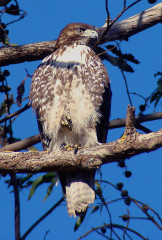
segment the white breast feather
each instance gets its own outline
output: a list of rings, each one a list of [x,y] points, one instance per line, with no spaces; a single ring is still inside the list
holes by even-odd
[[[60,86],[66,88],[66,84],[70,84],[67,82],[64,87],[59,79],[56,82],[54,93],[54,100],[52,106],[48,115],[48,125],[47,130],[49,134],[55,142],[53,147],[58,147],[64,142],[69,144],[73,144],[77,143],[82,146],[87,145],[93,145],[98,143],[97,138],[95,126],[94,128],[90,127],[90,123],[99,121],[99,113],[95,110],[90,94],[86,90],[84,84],[78,84],[78,80],[81,83],[82,79],[78,79],[79,77],[74,74],[73,77],[71,89],[69,93],[69,96],[65,95],[65,90],[61,96],[56,95],[57,87]],[[81,65],[87,64],[86,59],[86,53],[90,50],[89,47],[82,45],[77,45],[73,48],[69,47],[68,46],[65,52],[61,55],[57,56],[56,60],[53,62],[55,67],[59,67],[64,68],[69,66],[69,63],[73,65],[77,65],[78,69],[82,66]],[[72,131],[68,131],[66,127],[64,134],[59,132],[61,119],[63,114],[66,114],[65,107],[65,106],[69,97],[71,101],[68,105],[69,113],[71,117],[73,126]]]

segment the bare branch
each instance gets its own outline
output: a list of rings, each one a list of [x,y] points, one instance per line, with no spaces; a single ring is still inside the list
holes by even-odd
[[[140,32],[157,24],[162,22],[162,16],[161,12],[162,8],[162,3],[159,3],[153,7],[146,10],[138,14],[131,17],[120,22],[115,23],[108,32],[103,39],[101,43],[103,44],[104,43],[116,40],[123,40],[128,39],[128,37],[132,36]],[[105,26],[104,28],[102,27],[103,28],[98,28],[98,31],[101,36],[105,30]]]
[[[19,151],[23,149],[27,149],[27,148],[36,144],[40,142],[40,135],[38,134],[39,135],[32,136],[23,140],[10,144],[0,148],[0,152],[7,151]],[[138,116],[135,119],[135,125],[139,130],[139,123],[156,120],[161,119],[162,119],[162,112],[160,112],[156,113],[150,114]],[[109,125],[109,129],[119,128],[121,127],[125,127],[126,123],[126,119],[118,119],[110,121]],[[5,118],[13,117],[13,116],[11,113],[10,115]],[[142,126],[140,127],[144,128],[146,127]],[[17,112],[13,113],[14,114],[16,114],[18,111]],[[0,120],[0,121],[1,122],[4,119]],[[21,109],[20,109],[19,111],[21,111]],[[137,125],[138,123],[138,127]],[[149,133],[148,131],[147,133]],[[23,107],[22,109],[23,110]]]
[[[149,114],[145,115],[141,115],[136,117],[135,120],[136,123],[141,123],[145,122],[150,121],[161,119],[162,119],[162,112],[158,112],[158,113]],[[118,119],[110,121],[109,125],[109,129],[120,128],[120,127],[124,127],[126,122],[126,121],[125,117],[124,119]]]
[[[124,3],[124,7],[123,9],[118,15],[111,23],[109,26],[109,18],[108,9],[107,12],[107,20],[108,18],[106,26],[105,25],[104,23],[105,28],[102,34],[102,36],[101,34],[95,46],[101,43],[102,43],[103,40],[106,35],[112,27],[116,22],[124,13],[125,12],[130,8],[142,0],[138,0],[132,3],[127,7],[126,8]]]
[[[0,148],[0,152],[7,151],[19,151],[23,149],[27,149],[27,148],[32,146],[40,142],[40,135],[38,134],[39,135],[32,136],[23,140],[7,145],[3,146],[5,147]]]
[[[38,173],[36,172],[61,171],[75,170],[76,168],[80,168],[89,169],[98,168],[100,165],[112,162],[116,162],[130,158],[141,153],[148,152],[158,149],[162,146],[162,129],[156,132],[148,134],[140,134],[136,132],[135,123],[135,108],[128,105],[127,112],[126,124],[126,128],[124,134],[121,138],[116,141],[106,144],[101,144],[93,147],[85,148],[87,147],[81,148],[75,155],[74,150],[68,151],[62,150],[62,149],[50,152],[21,152],[17,153],[13,152],[0,152],[0,172],[5,172],[9,173],[16,172],[22,173],[27,172]]]
[[[116,162],[130,158],[141,153],[148,152],[158,149],[162,146],[162,129],[158,131],[148,134],[140,134],[138,133],[126,134],[120,139],[116,141],[107,144],[103,144],[95,147],[85,148],[80,149],[77,154],[74,154],[73,150],[69,151],[60,150],[53,152],[15,152],[0,152],[0,172],[22,172],[20,173],[30,172],[35,173],[39,172],[58,171],[63,171],[74,170],[77,168],[82,168],[87,169],[98,168],[100,165],[112,162]]]
[[[140,32],[161,22],[162,20],[161,10],[162,8],[162,3],[159,3],[153,7],[142,12],[138,14],[120,22],[114,24],[105,36],[102,41],[102,43],[110,42],[110,41],[126,39],[131,36]],[[19,63],[27,61],[31,61],[40,60],[54,51],[54,49],[56,41],[46,41],[48,42],[43,42],[13,47],[2,47],[0,51],[0,66],[6,66],[6,65]],[[105,30],[105,26],[100,28],[96,28],[100,36],[102,35]]]
[[[25,111],[31,107],[29,104],[26,104],[24,107],[13,113],[8,115],[8,116],[0,120],[0,124],[10,119],[15,116],[16,116]]]

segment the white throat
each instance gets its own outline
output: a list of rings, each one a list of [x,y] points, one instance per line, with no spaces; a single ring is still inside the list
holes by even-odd
[[[72,45],[74,46],[70,46],[66,47],[66,49],[63,53],[58,56],[55,62],[55,64],[60,66],[61,63],[61,65],[63,64],[65,68],[67,64],[68,66],[69,64],[70,63],[74,65],[81,64],[85,64],[86,62],[86,53],[89,52],[90,48],[84,45]]]

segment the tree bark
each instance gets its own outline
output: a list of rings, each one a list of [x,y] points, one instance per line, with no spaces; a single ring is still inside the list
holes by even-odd
[[[90,169],[97,168],[103,164],[114,162],[116,162],[130,158],[141,153],[154,151],[162,146],[162,129],[156,132],[148,134],[139,134],[134,130],[130,132],[127,127],[125,132],[122,138],[121,138],[116,141],[109,143],[87,148],[82,148],[78,150],[76,155],[73,150],[68,151],[64,150],[60,150],[53,152],[0,152],[0,173],[5,172],[10,173],[14,172],[25,173],[36,173],[40,172],[63,171],[74,170],[78,168]]]
[[[7,151],[19,151],[25,149],[34,145],[40,142],[40,135],[38,134],[34,136],[32,136],[30,137],[14,143],[7,145],[4,146],[0,148],[0,152]],[[135,125],[141,123],[149,121],[151,121],[155,120],[162,119],[162,112],[157,112],[159,113],[156,113],[144,115],[139,116],[135,117]],[[109,130],[111,129],[125,127],[126,123],[126,118],[122,119],[116,119],[109,122]],[[17,112],[21,111],[25,108],[23,108],[18,111],[12,114],[11,114],[0,121],[0,123],[7,119],[9,119],[13,116],[15,116]]]
[[[75,170],[76,168],[80,168],[89,169],[98,168],[100,165],[112,162],[116,162],[130,158],[141,153],[148,152],[158,149],[162,146],[162,129],[156,132],[148,134],[140,134],[136,131],[135,124],[135,108],[128,105],[127,112],[126,123],[126,127],[124,133],[122,137],[116,141],[109,143],[87,148],[85,147],[78,150],[77,154],[74,153],[74,150],[66,151],[68,150],[59,150],[51,152],[18,152],[0,152],[0,172],[5,172],[10,173],[14,172],[25,173],[32,173],[58,171],[62,171]]]
[[[138,133],[126,134],[120,139],[116,141],[110,143],[104,144],[94,147],[86,148],[81,148],[75,155],[73,150],[68,151],[62,150],[57,151],[53,152],[15,152],[0,152],[0,173],[5,172],[10,173],[14,172],[25,173],[36,173],[40,172],[63,171],[74,170],[77,168],[91,169],[100,167],[103,164],[114,162],[116,162],[130,158],[141,153],[154,151],[162,146],[162,128],[161,130],[148,134],[140,134]]]
[[[104,43],[116,40],[127,40],[129,37],[142,31],[157,24],[162,22],[162,13],[161,15],[162,7],[162,3],[159,3],[153,7],[142,12],[138,14],[120,22],[116,22],[107,33],[102,41],[102,43]],[[52,41],[50,41],[35,43],[19,46],[6,47],[2,47],[0,50],[0,66],[4,66],[12,64],[21,63],[27,61],[31,61],[40,60],[42,59],[53,52],[55,46],[56,40]],[[101,28],[97,28],[99,35],[103,34],[105,27],[99,27]]]

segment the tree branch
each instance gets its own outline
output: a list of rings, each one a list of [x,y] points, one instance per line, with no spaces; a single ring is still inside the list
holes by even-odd
[[[162,22],[162,16],[161,12],[162,8],[162,3],[159,3],[153,7],[146,10],[138,14],[131,17],[120,22],[115,23],[108,32],[103,39],[101,43],[103,44],[104,43],[116,40],[127,40],[128,38],[129,37],[134,35],[140,32],[157,24]],[[103,28],[98,28],[99,35],[100,34],[102,34],[105,30],[106,26]]]
[[[26,104],[24,107],[11,114],[10,114],[6,117],[4,117],[4,118],[0,120],[0,124],[14,117],[15,116],[16,116],[25,111],[31,107],[29,104]]]
[[[23,140],[10,144],[0,148],[0,152],[7,151],[19,151],[23,149],[27,149],[27,148],[36,144],[40,142],[40,135],[38,134],[39,135],[32,136]],[[162,119],[162,112],[157,112],[159,113],[156,113],[144,115],[137,116],[135,119],[135,125],[139,130],[139,123],[161,119]],[[118,119],[110,121],[109,125],[109,129],[119,128],[121,127],[125,127],[126,123],[126,118],[122,119]],[[8,120],[12,115],[16,116],[15,115],[18,111],[6,117]],[[0,120],[0,123],[4,121],[5,117],[4,119]],[[21,110],[20,108],[19,112]],[[145,127],[143,126],[142,126],[143,128]],[[23,111],[23,108],[22,109]]]
[[[140,32],[161,22],[162,20],[162,16],[161,11],[162,7],[162,3],[159,3],[153,7],[142,12],[138,14],[120,22],[114,24],[108,32],[104,37],[101,43],[103,44],[104,43],[116,40],[128,39],[128,37],[129,37]],[[0,66],[5,66],[11,64],[21,63],[27,61],[31,61],[40,60],[54,51],[54,49],[56,41],[55,40],[53,41],[49,41],[29,44],[20,46],[8,47],[2,47],[0,51]],[[105,26],[100,28],[96,28],[100,36],[102,35],[105,30]]]
[[[135,124],[138,123],[138,124],[141,123],[145,122],[150,121],[161,119],[162,119],[162,112],[157,112],[159,113],[156,113],[144,115],[137,116],[135,119]],[[109,125],[109,129],[120,128],[120,127],[124,127],[126,122],[126,121],[125,117],[124,119],[117,119],[110,121]]]
[[[134,107],[128,106],[126,124],[126,128],[124,134],[121,138],[116,141],[110,143],[98,145],[98,146],[86,148],[85,147],[78,150],[76,155],[73,150],[69,151],[61,150],[50,152],[43,151],[45,152],[9,152],[11,153],[3,152],[0,153],[0,172],[5,172],[9,173],[14,172],[24,173],[28,172],[34,173],[41,172],[62,171],[75,170],[76,168],[80,168],[89,169],[98,168],[100,165],[112,162],[116,162],[130,158],[141,153],[153,151],[161,147],[162,145],[162,129],[156,132],[153,132],[149,134],[140,134],[136,132],[135,123],[134,111]]]
[[[6,146],[0,148],[0,152],[7,151],[19,151],[23,149],[27,149],[27,148],[32,146],[40,142],[40,135],[38,134],[39,135],[32,136],[23,140],[7,145],[4,145]]]

